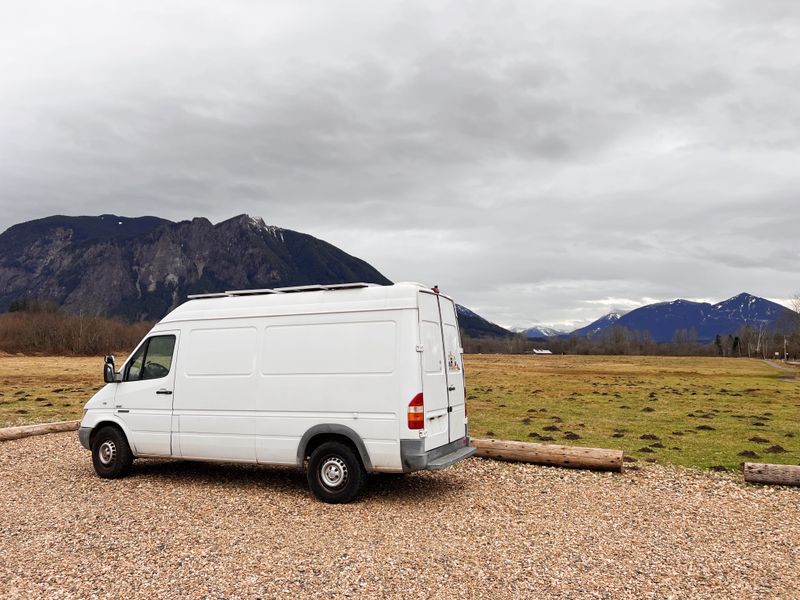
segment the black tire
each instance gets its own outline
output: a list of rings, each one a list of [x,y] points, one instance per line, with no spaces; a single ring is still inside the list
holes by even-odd
[[[110,426],[104,426],[93,437],[91,446],[93,466],[97,475],[102,478],[113,479],[125,476],[130,470],[133,460],[133,455],[125,436],[118,428]]]
[[[362,490],[366,479],[366,473],[359,457],[349,445],[339,442],[325,442],[315,449],[311,455],[308,464],[307,476],[309,487],[312,493],[318,500],[328,503],[345,503],[350,502],[356,498]]]

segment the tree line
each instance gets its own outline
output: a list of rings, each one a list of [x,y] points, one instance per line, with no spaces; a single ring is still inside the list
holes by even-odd
[[[135,346],[154,325],[150,322],[128,324],[117,320],[99,317],[69,314],[60,311],[56,305],[47,301],[31,300],[13,301],[8,313],[0,314],[0,351],[11,353],[57,355],[99,355],[131,351]]]
[[[472,338],[465,335],[462,344],[466,353],[502,353],[517,354],[532,353],[534,348],[548,350],[555,354],[612,355],[718,356],[727,357],[774,358],[776,351],[783,360],[785,353],[791,361],[800,359],[800,332],[788,333],[763,331],[751,326],[742,327],[735,334],[717,335],[712,342],[697,341],[696,333],[691,330],[678,330],[672,341],[657,343],[648,333],[614,325],[592,337],[574,336],[565,336],[536,341],[528,339],[522,334],[501,338]]]

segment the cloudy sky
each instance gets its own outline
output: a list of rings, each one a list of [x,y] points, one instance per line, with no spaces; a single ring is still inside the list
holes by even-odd
[[[434,283],[486,317],[507,326],[546,324],[580,326],[613,308],[628,309],[651,301],[677,298],[721,300],[742,291],[785,300],[800,289],[800,2],[789,0],[548,1],[356,2],[0,2],[0,231],[17,222],[54,214],[152,214],[177,220],[203,215],[216,222],[242,212],[263,217],[269,223],[313,234],[367,260],[392,279]]]

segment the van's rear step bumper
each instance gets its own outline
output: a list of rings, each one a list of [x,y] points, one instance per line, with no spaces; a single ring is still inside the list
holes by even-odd
[[[420,470],[439,470],[447,467],[474,454],[477,450],[469,445],[470,438],[466,436],[455,441],[427,452],[424,449],[424,439],[416,440],[400,440],[401,448],[401,459],[404,473]]]

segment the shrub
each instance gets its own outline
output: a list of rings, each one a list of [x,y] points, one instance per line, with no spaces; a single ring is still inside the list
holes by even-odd
[[[129,324],[106,318],[67,314],[54,311],[18,311],[0,315],[0,350],[10,353],[63,355],[96,355],[131,351],[154,324],[150,322]]]

